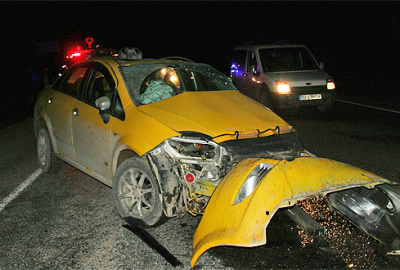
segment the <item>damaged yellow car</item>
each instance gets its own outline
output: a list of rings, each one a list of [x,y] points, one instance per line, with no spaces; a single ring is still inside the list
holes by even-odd
[[[34,123],[39,163],[44,173],[57,172],[64,160],[98,180],[112,187],[116,206],[122,217],[133,221],[139,226],[156,226],[168,218],[181,217],[187,213],[204,215],[193,237],[192,267],[203,252],[213,247],[224,245],[251,247],[265,244],[267,227],[277,210],[284,209],[290,217],[311,234],[324,234],[324,228],[294,204],[299,200],[329,196],[329,208],[342,214],[367,234],[383,242],[389,254],[398,254],[400,250],[400,185],[368,172],[339,162],[316,157],[306,151],[295,129],[267,108],[240,93],[229,78],[210,66],[178,57],[158,59],[142,59],[140,49],[126,47],[115,56],[92,58],[79,63],[70,68],[53,84],[40,92],[34,111]]]

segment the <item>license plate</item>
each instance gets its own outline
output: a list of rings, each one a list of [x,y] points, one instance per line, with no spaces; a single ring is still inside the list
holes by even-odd
[[[311,100],[322,99],[321,94],[309,94],[307,95],[301,95],[299,96],[299,100]]]

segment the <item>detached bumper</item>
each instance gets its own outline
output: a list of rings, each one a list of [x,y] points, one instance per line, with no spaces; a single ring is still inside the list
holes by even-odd
[[[214,192],[205,211],[204,215],[193,237],[193,252],[191,261],[192,267],[203,252],[213,247],[224,245],[251,247],[266,244],[266,228],[278,209],[292,206],[299,200],[317,196],[323,196],[330,193],[361,186],[372,188],[376,185],[390,182],[378,176],[358,168],[338,162],[321,158],[307,157],[300,157],[292,160],[248,159],[237,164],[221,182]],[[239,203],[234,203],[239,191],[247,178],[261,163],[271,164],[272,168],[268,171],[248,197]]]

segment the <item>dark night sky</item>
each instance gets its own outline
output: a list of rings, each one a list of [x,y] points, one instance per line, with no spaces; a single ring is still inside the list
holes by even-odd
[[[372,73],[377,67],[386,72],[391,70],[398,58],[400,30],[400,6],[398,2],[225,2],[98,2],[1,2],[3,12],[1,19],[2,53],[7,56],[13,55],[12,63],[29,62],[36,42],[58,40],[62,45],[77,39],[82,42],[85,37],[92,36],[98,44],[118,50],[123,47],[139,47],[143,52],[145,57],[158,57],[178,55],[190,58],[196,61],[209,63],[227,74],[229,66],[230,55],[234,46],[246,41],[271,42],[278,40],[288,40],[304,44],[309,47],[319,61],[325,62],[328,72],[341,72],[367,70]]]

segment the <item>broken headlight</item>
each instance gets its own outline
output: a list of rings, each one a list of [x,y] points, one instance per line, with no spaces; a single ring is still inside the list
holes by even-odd
[[[212,141],[198,138],[188,137],[180,136],[182,137],[174,137],[165,141],[163,147],[170,157],[174,159],[176,163],[175,164],[180,168],[182,176],[190,172],[194,174],[195,179],[205,179],[213,181],[217,181],[226,173],[227,163],[229,159],[227,151],[216,143]]]
[[[234,204],[235,205],[241,202],[247,198],[254,190],[262,179],[270,169],[274,167],[275,166],[267,163],[260,163],[247,177],[245,181],[241,187],[235,199]]]
[[[167,152],[173,156],[182,158],[186,157],[204,160],[208,160],[216,158],[216,149],[218,145],[214,143],[205,141],[204,140],[184,138],[182,137],[176,137],[166,140]]]

